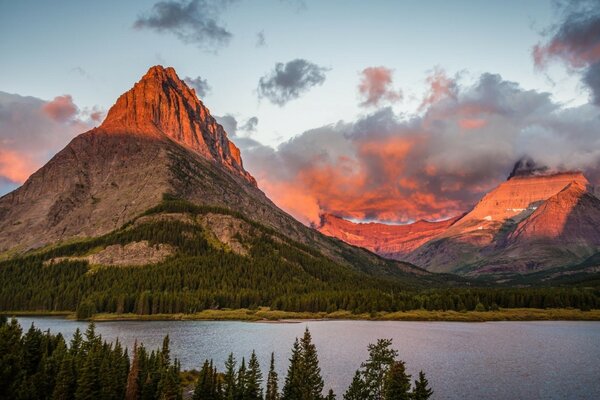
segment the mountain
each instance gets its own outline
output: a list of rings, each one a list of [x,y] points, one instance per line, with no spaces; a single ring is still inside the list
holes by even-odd
[[[137,224],[144,213],[168,203],[163,213],[145,219],[191,222],[190,218],[177,210],[186,210],[191,206],[207,206],[202,216],[192,221],[209,232],[216,245],[241,254],[248,253],[254,224],[259,223],[261,235],[272,230],[278,234],[270,236],[275,240],[293,243],[296,249],[306,246],[342,266],[369,273],[394,276],[408,272],[422,275],[427,273],[407,263],[392,263],[364,250],[325,236],[297,221],[274,205],[257,186],[253,177],[244,169],[239,149],[229,140],[226,133],[191,89],[178,77],[174,69],[157,66],[151,68],[133,88],[120,96],[101,125],[76,137],[18,189],[0,198],[0,252],[4,252],[4,257],[41,251],[66,243],[79,242],[120,231],[132,223]],[[111,254],[100,254],[89,260],[110,260],[119,265],[135,259],[138,265],[159,256],[144,243],[128,243],[129,247],[119,246],[100,251]],[[177,251],[164,246],[157,252],[170,254]]]
[[[458,216],[444,221],[432,222],[421,220],[413,223],[402,225],[390,225],[378,223],[354,223],[335,216],[331,214],[326,214],[321,216],[321,222],[318,229],[324,234],[338,238],[348,243],[368,249],[384,257],[394,259],[402,259],[434,237],[444,232],[460,218]]]
[[[532,161],[518,162],[508,179],[486,195],[465,215],[440,223],[429,223],[430,230],[424,229],[422,223],[399,226],[391,226],[380,224],[357,224],[328,217],[319,229],[324,233],[333,235],[352,244],[364,246],[384,256],[411,262],[430,271],[459,273],[468,275],[524,273],[580,263],[600,250],[600,200],[591,193],[589,182],[581,172],[548,173],[545,168],[536,166]]]

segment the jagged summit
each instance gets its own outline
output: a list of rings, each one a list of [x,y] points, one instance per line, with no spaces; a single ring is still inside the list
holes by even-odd
[[[255,185],[255,180],[243,167],[240,151],[228,138],[224,129],[211,115],[209,111],[197,97],[195,91],[179,78],[173,68],[158,65],[150,68],[146,74],[128,91],[119,97],[109,111],[105,120],[98,129],[111,133],[144,135],[158,137],[167,137],[191,149],[207,158],[211,159],[240,174]]]

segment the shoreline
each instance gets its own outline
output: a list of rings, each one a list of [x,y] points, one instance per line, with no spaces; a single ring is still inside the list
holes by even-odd
[[[600,321],[600,310],[582,311],[578,309],[541,309],[527,308],[501,309],[497,311],[434,311],[420,310],[355,314],[345,311],[338,311],[330,313],[290,312],[262,308],[257,310],[242,309],[232,310],[206,310],[192,314],[161,314],[147,315],[102,313],[94,314],[89,320],[94,322],[115,321],[232,321],[266,323],[298,323],[310,321],[351,320],[368,321],[407,321],[472,322],[527,321]],[[11,317],[54,317],[75,320],[75,312],[67,311],[0,311],[0,315]]]

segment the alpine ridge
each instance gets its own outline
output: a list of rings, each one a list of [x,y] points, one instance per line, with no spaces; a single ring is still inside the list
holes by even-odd
[[[400,226],[377,224],[356,224],[333,217],[327,216],[319,230],[353,244],[366,247],[386,257],[411,262],[431,271],[460,273],[470,275],[513,273],[525,273],[577,264],[600,251],[600,200],[592,192],[590,184],[582,172],[550,173],[529,160],[526,165],[520,161],[507,180],[488,193],[467,214],[445,221],[427,225],[431,229],[423,229],[423,222]]]

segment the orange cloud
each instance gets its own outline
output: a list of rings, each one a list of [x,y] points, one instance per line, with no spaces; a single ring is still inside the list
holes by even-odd
[[[487,125],[487,121],[484,119],[459,119],[458,123],[461,129],[468,130],[470,130],[479,129]]]
[[[444,70],[436,68],[431,75],[426,78],[426,81],[429,86],[429,91],[423,100],[419,108],[421,111],[429,106],[434,104],[447,97],[453,98],[455,97],[456,83],[453,79],[449,78]]]
[[[13,151],[0,149],[0,176],[5,178],[15,183],[23,183],[36,168],[36,166],[26,155]]]

